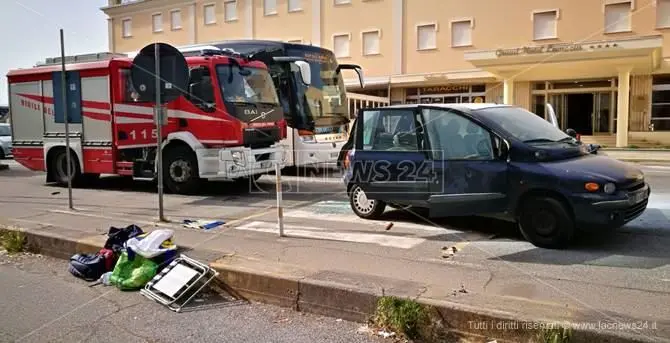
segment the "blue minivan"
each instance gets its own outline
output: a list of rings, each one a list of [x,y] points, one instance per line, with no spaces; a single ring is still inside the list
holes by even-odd
[[[359,217],[373,219],[381,215],[387,205],[395,207],[407,206],[427,208],[431,217],[466,216],[496,216],[515,221],[526,239],[537,247],[560,248],[567,246],[579,230],[610,230],[619,227],[641,215],[647,207],[650,190],[642,172],[634,166],[606,156],[589,153],[588,148],[544,119],[520,107],[495,104],[414,104],[363,109],[359,111],[349,140],[340,153],[340,162],[344,169],[344,180],[352,209]]]

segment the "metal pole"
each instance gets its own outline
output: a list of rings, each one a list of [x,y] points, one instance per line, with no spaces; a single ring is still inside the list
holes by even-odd
[[[155,76],[156,80],[155,93],[155,111],[156,115],[155,118],[157,133],[157,147],[156,151],[157,157],[157,164],[156,168],[157,172],[157,182],[159,213],[159,221],[165,222],[168,221],[164,218],[163,197],[163,182],[162,145],[162,124],[163,120],[162,116],[166,114],[163,112],[163,108],[161,104],[161,94],[160,69],[160,58],[159,45],[157,42],[154,46],[155,50]]]
[[[70,148],[69,125],[69,121],[68,108],[69,104],[67,100],[67,83],[65,63],[64,40],[64,30],[60,28],[61,61],[61,69],[62,67],[61,78],[62,106],[64,119],[65,135],[66,155],[67,173],[68,195],[69,208],[74,209],[73,205],[72,188],[72,176],[71,155]]]
[[[281,174],[281,170],[279,160],[275,165],[276,185],[277,211],[278,221],[279,237],[284,237],[283,209],[282,204],[282,195]]]

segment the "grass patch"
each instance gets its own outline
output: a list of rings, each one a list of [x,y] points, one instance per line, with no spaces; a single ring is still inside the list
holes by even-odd
[[[378,300],[376,309],[373,320],[373,323],[377,326],[388,331],[392,331],[411,339],[418,339],[425,335],[424,328],[430,325],[430,308],[415,301],[391,296],[383,296]]]
[[[639,149],[640,147],[636,145],[629,145],[628,148],[633,149]]]
[[[538,341],[542,343],[566,343],[570,342],[572,334],[570,328],[559,327],[557,328],[548,328],[541,331],[538,336]]]
[[[25,234],[19,231],[9,230],[0,228],[0,244],[9,254],[15,253],[22,252],[25,246],[26,240]]]

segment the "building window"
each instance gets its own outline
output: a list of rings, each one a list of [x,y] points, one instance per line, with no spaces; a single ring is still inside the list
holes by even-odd
[[[131,19],[123,19],[122,22],[122,33],[123,37],[131,37],[132,35],[132,23]]]
[[[651,123],[651,128],[655,131],[670,131],[670,75],[663,75],[654,77],[652,88],[652,100]]]
[[[170,12],[171,26],[171,30],[178,30],[182,28],[181,17],[181,11],[179,10],[174,10]]]
[[[162,15],[161,13],[157,13],[152,15],[152,28],[153,32],[161,32],[163,31],[162,24],[163,24]]]
[[[375,30],[362,33],[363,55],[375,55],[380,54],[380,36],[381,34],[379,30]]]
[[[452,47],[457,47],[472,46],[472,20],[459,20],[451,22],[451,33]]]
[[[208,5],[204,5],[204,21],[205,25],[209,25],[217,23],[216,22],[216,18],[215,5],[213,4],[206,4]]]
[[[557,39],[557,28],[558,10],[552,10],[548,11],[537,12],[533,13],[533,40],[553,39]]]
[[[350,34],[339,34],[333,36],[333,46],[335,55],[339,58],[342,57],[350,57]]]
[[[670,0],[657,0],[657,28],[670,28]]]
[[[288,11],[291,12],[301,11],[302,10],[301,1],[302,0],[288,0]]]
[[[623,2],[610,4],[605,5],[605,33],[609,33],[624,32],[631,31],[631,10],[632,6],[630,1]]]
[[[436,49],[437,47],[436,43],[437,43],[436,35],[437,33],[437,24],[426,24],[424,25],[417,25],[417,50],[423,50]]]
[[[268,16],[269,15],[273,15],[277,14],[277,0],[263,0],[264,14],[264,15]]]
[[[337,5],[350,4],[351,2],[351,0],[334,0],[334,4]]]
[[[237,20],[237,1],[235,0],[228,0],[224,2],[224,20],[227,21],[233,21]]]

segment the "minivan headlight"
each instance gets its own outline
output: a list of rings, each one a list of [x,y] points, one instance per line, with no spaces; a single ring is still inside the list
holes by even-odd
[[[606,183],[603,188],[603,191],[608,194],[612,194],[616,191],[616,187],[614,183]]]

